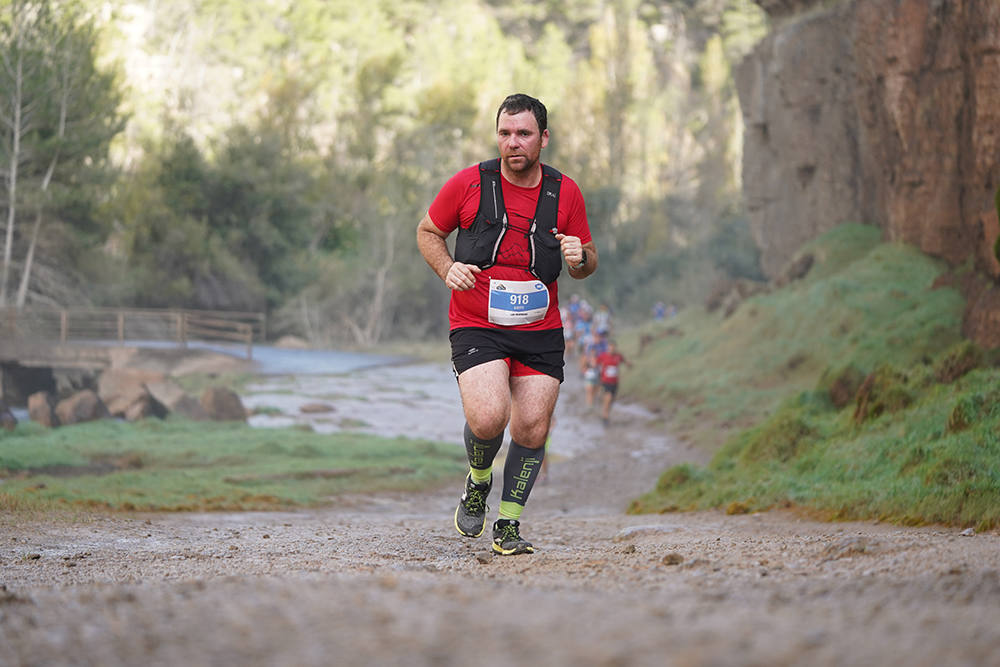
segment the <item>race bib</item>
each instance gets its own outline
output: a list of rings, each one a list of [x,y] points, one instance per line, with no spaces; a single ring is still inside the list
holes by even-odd
[[[537,322],[543,319],[549,306],[549,292],[545,285],[538,280],[518,281],[490,279],[488,322],[503,326],[513,326]]]
[[[604,372],[605,377],[610,378],[616,378],[618,375],[618,369],[617,365],[610,365],[605,367]]]

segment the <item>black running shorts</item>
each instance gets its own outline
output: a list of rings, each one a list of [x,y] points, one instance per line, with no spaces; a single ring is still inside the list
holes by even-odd
[[[547,375],[563,381],[565,341],[562,328],[536,331],[526,331],[468,327],[452,330],[449,337],[451,343],[453,368],[457,376],[470,368],[493,360],[504,359],[508,361],[513,375],[532,374],[518,372],[518,367],[522,366],[541,374]]]

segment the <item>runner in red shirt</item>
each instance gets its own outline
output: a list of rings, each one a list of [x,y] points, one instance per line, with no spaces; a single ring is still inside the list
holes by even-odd
[[[630,364],[618,350],[615,341],[611,340],[608,344],[607,350],[597,356],[596,363],[600,370],[600,382],[603,394],[602,399],[602,419],[605,426],[609,423],[610,411],[618,389],[621,367]]]
[[[461,170],[444,185],[417,229],[417,245],[428,264],[452,292],[449,311],[452,358],[465,414],[465,442],[470,464],[464,493],[455,513],[455,528],[463,535],[476,538],[485,531],[488,494],[492,484],[492,465],[509,422],[511,439],[503,473],[503,489],[498,518],[493,527],[493,551],[505,555],[533,552],[533,546],[519,535],[519,519],[544,457],[544,447],[563,374],[565,346],[558,304],[557,275],[564,260],[571,278],[584,279],[597,269],[597,252],[590,235],[583,198],[575,181],[540,163],[540,152],[548,143],[547,110],[538,99],[519,94],[510,96],[498,108],[496,124],[499,159]],[[457,231],[456,258],[450,253],[445,239]],[[545,208],[557,202],[555,212]]]

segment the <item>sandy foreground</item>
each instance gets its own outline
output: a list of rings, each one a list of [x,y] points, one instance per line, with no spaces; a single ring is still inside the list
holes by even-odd
[[[0,665],[671,665],[1000,665],[1000,536],[939,527],[913,529],[875,523],[817,523],[788,512],[730,516],[717,512],[625,516],[628,499],[650,488],[666,465],[699,457],[664,435],[660,419],[634,406],[618,405],[609,428],[584,410],[578,379],[571,374],[563,390],[547,480],[533,490],[521,533],[537,547],[535,555],[493,557],[487,536],[473,540],[457,535],[451,520],[462,485],[418,496],[356,496],[337,498],[329,508],[296,512],[120,515],[16,525],[0,516]],[[377,432],[404,406],[407,414],[422,414],[436,427],[456,417],[458,406],[419,389],[445,380],[436,366],[400,369],[408,379],[389,383],[392,370],[372,371],[371,386],[392,386],[392,396],[365,418]],[[490,505],[499,504],[499,484],[495,484]],[[447,426],[460,435],[461,422]]]

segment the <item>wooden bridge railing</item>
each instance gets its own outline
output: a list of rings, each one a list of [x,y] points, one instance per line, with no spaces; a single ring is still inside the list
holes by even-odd
[[[32,307],[28,308],[0,308],[0,337],[17,340],[56,341],[63,343],[115,340],[123,344],[127,341],[172,341],[184,347],[191,341],[232,343],[245,346],[247,359],[251,359],[253,342],[264,338],[265,314],[252,312],[160,309],[68,308],[67,309]]]

